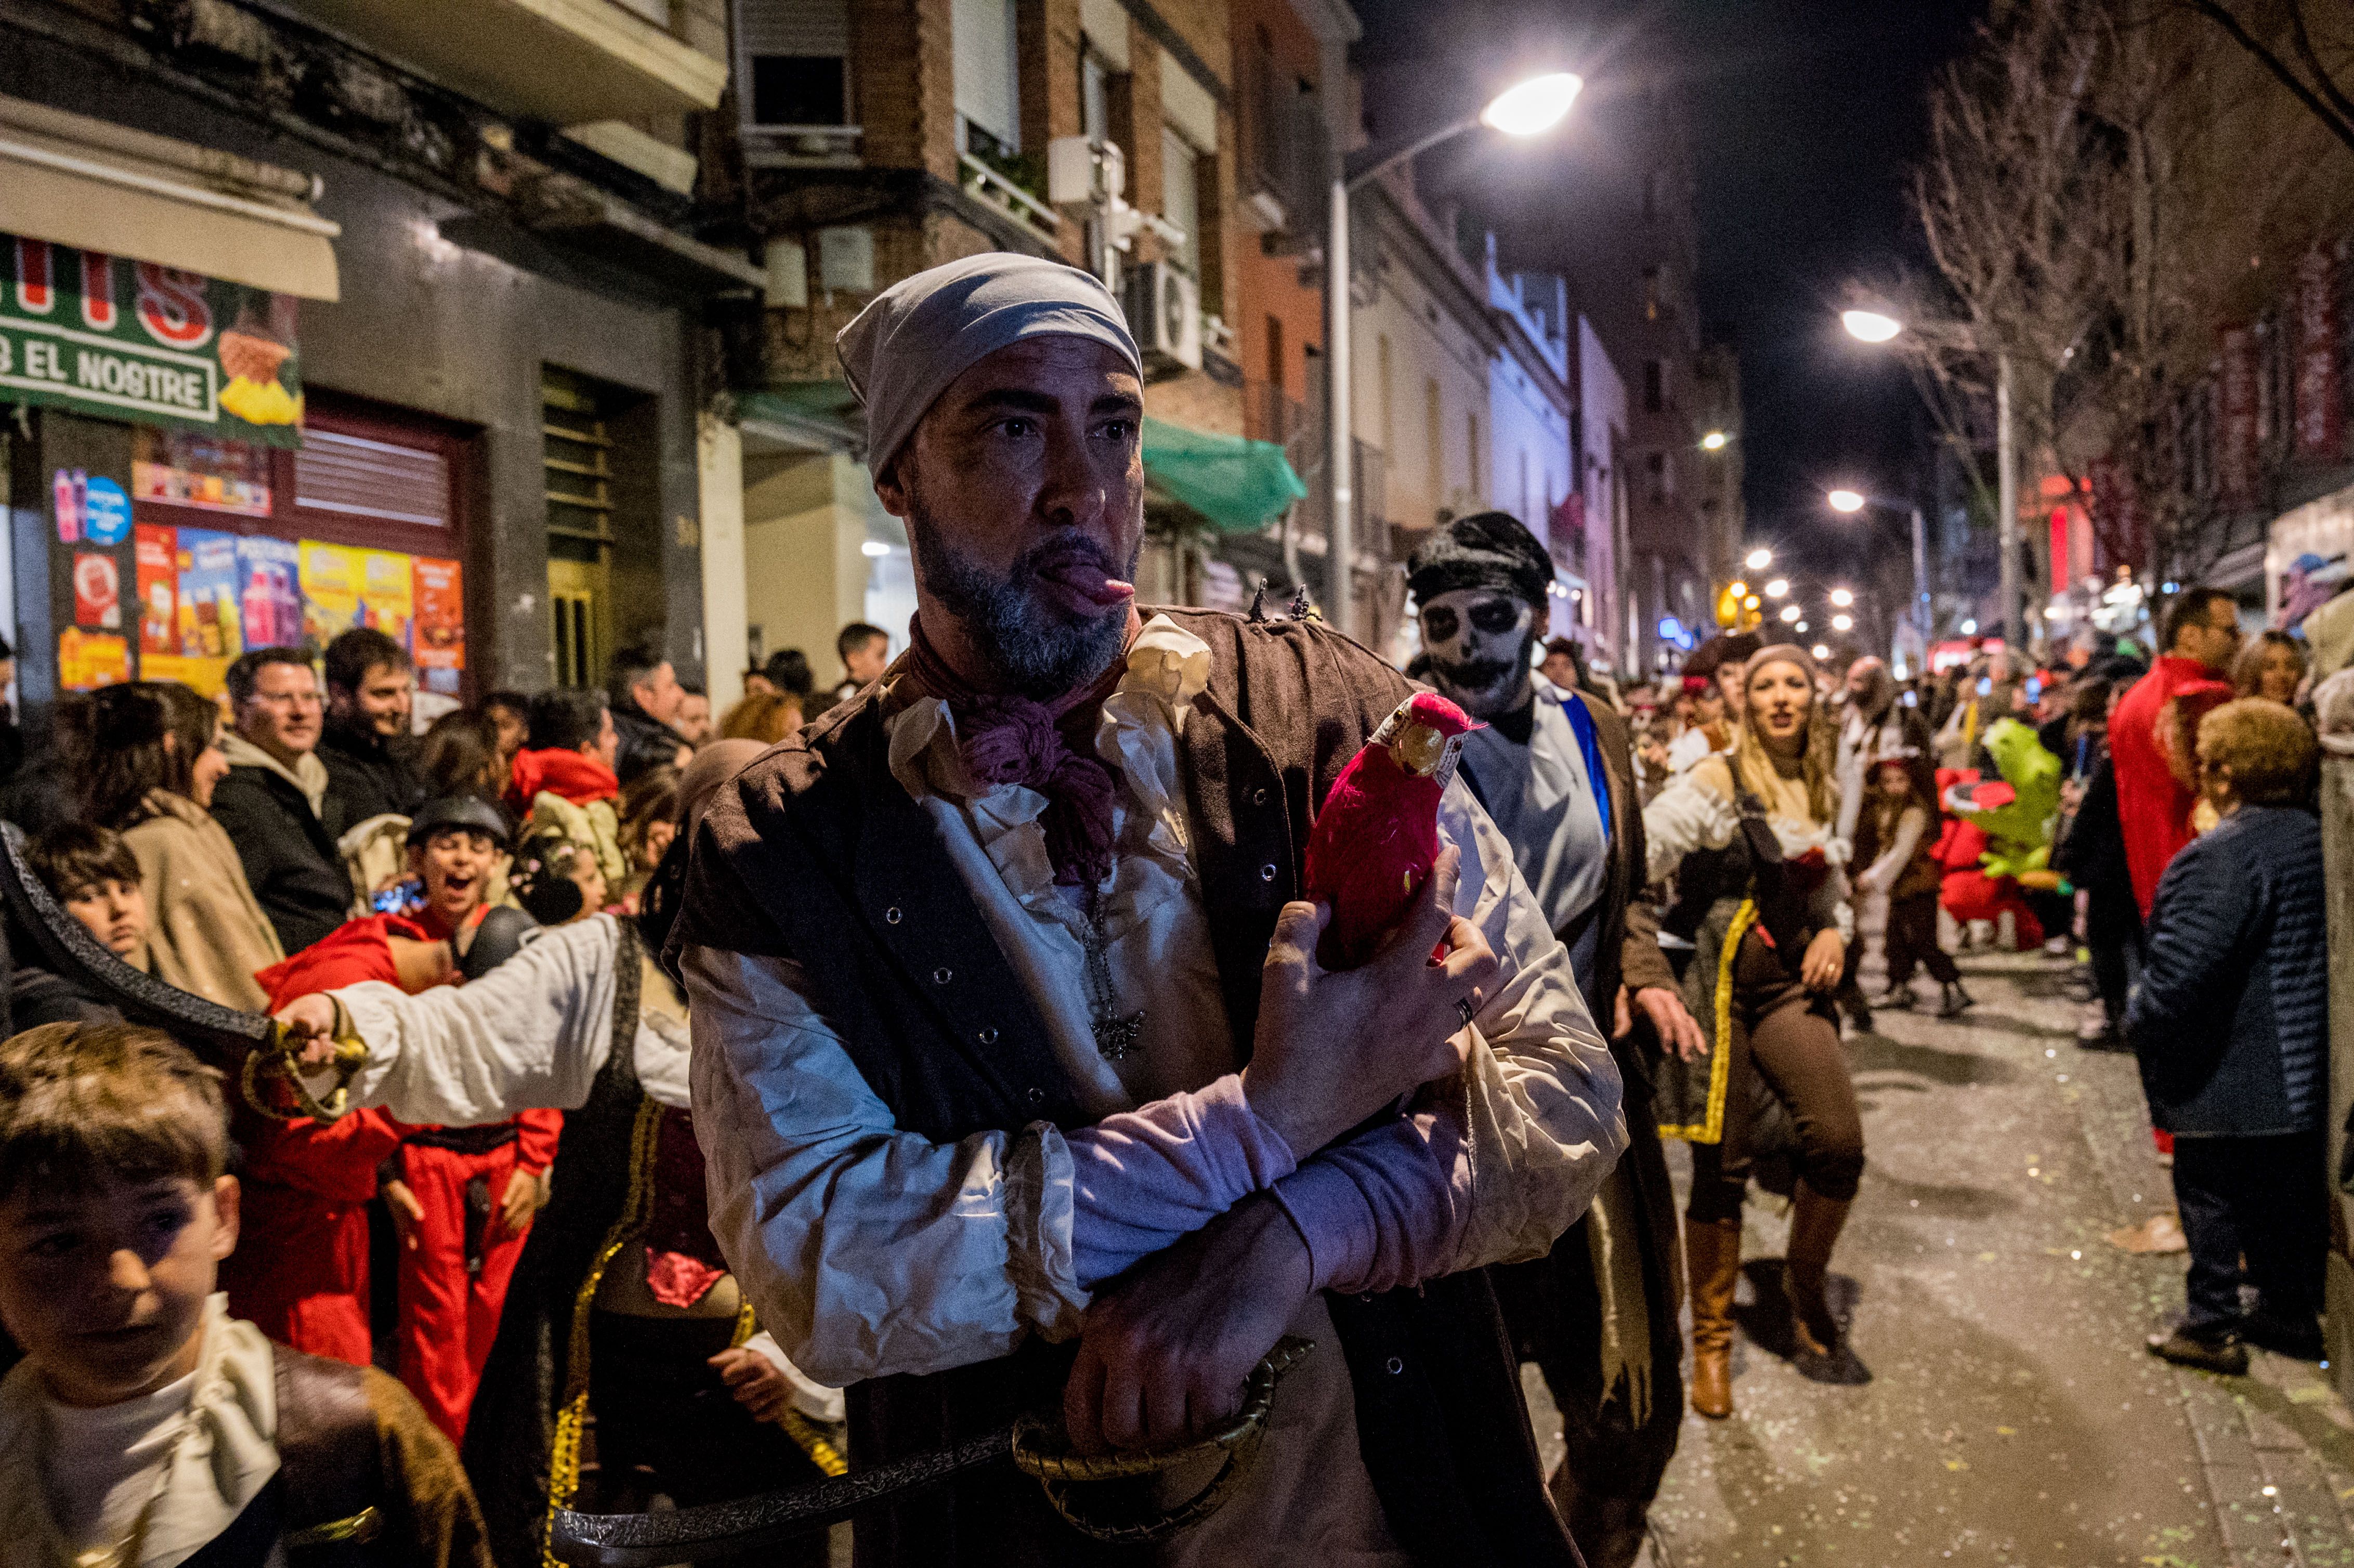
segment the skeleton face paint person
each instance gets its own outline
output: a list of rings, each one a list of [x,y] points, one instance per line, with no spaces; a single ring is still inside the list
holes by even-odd
[[[1531,699],[1532,654],[1538,638],[1533,606],[1514,594],[1489,588],[1464,588],[1443,593],[1420,607],[1423,642],[1430,656],[1432,684],[1477,719],[1487,720],[1517,710]]]
[[[1506,514],[1490,512],[1459,518],[1442,525],[1415,551],[1408,564],[1408,586],[1419,606],[1424,644],[1430,657],[1432,682],[1442,694],[1483,722],[1519,711],[1532,701],[1531,675],[1536,647],[1546,631],[1547,590],[1553,577],[1553,565],[1529,531]]]

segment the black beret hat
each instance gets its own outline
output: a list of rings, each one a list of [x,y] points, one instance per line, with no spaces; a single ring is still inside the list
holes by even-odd
[[[1418,603],[1426,604],[1439,594],[1469,588],[1500,588],[1513,592],[1543,611],[1555,571],[1544,547],[1522,524],[1504,512],[1493,511],[1471,514],[1437,525],[1410,554],[1407,564],[1407,585]]]
[[[461,830],[484,834],[504,849],[510,845],[512,833],[504,816],[496,807],[476,795],[453,795],[432,800],[420,808],[411,821],[405,842],[411,846],[426,842],[436,832]]]

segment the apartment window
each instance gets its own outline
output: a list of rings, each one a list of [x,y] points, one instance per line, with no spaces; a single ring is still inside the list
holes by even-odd
[[[960,149],[981,154],[1008,155],[1020,150],[1013,0],[954,0],[952,20],[955,105],[959,115]]]
[[[1657,414],[1662,412],[1666,405],[1665,387],[1665,369],[1663,362],[1658,359],[1649,359],[1644,363],[1643,406],[1647,413]]]
[[[1665,505],[1671,493],[1666,454],[1658,450],[1648,454],[1646,460],[1646,492],[1648,503],[1654,506]]]
[[[849,29],[846,0],[737,0],[738,58],[742,64],[739,91],[752,124],[784,126],[837,126],[851,123],[848,87]]]
[[[1191,143],[1172,126],[1162,125],[1162,217],[1185,233],[1185,241],[1172,253],[1170,260],[1191,277],[1200,278],[1203,249],[1200,195],[1200,156]]]
[[[1279,397],[1288,396],[1288,371],[1285,355],[1285,335],[1281,319],[1271,314],[1266,318],[1267,359],[1267,380]]]

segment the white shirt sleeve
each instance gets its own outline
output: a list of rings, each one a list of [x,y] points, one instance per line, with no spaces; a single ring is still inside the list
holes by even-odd
[[[1541,1256],[1584,1213],[1627,1144],[1620,1074],[1578,991],[1568,957],[1516,864],[1510,844],[1458,778],[1442,797],[1438,823],[1442,839],[1464,850],[1456,909],[1478,927],[1499,959],[1499,970],[1474,1020],[1471,1052],[1459,1097],[1439,1095],[1435,1107],[1442,1118],[1461,1118],[1469,1187],[1469,1210],[1449,1272]]]
[[[328,993],[342,1005],[370,1055],[352,1085],[355,1105],[382,1107],[403,1121],[462,1126],[501,1121],[527,1107],[578,1108],[610,1052],[619,931],[613,916],[601,915],[546,931],[505,962],[466,985],[437,987],[411,996],[385,982],[366,982]]]
[[[1699,850],[1720,850],[1730,844],[1740,822],[1734,800],[1704,782],[1710,771],[1696,769],[1679,775],[1643,809],[1643,820],[1647,851],[1647,879],[1655,882],[1674,873],[1685,855]]]
[[[706,1160],[712,1232],[759,1319],[794,1364],[820,1382],[842,1386],[870,1376],[936,1372],[1005,1355],[1034,1329],[1058,1340],[1073,1334],[1088,1297],[1077,1285],[1070,1253],[1074,1204],[1071,1155],[1058,1129],[1041,1122],[1014,1136],[986,1130],[949,1145],[902,1130],[858,1071],[837,1033],[806,997],[798,964],[694,947],[682,963],[690,998],[694,1113]]]

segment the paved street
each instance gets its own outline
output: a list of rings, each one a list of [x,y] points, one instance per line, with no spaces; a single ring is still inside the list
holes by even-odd
[[[1964,961],[1980,1006],[1962,1023],[1894,1012],[1849,1046],[1866,1120],[1871,1166],[1833,1271],[1865,1381],[1836,1387],[1802,1379],[1786,1359],[1776,1284],[1785,1224],[1778,1201],[1752,1194],[1745,1252],[1754,1258],[1742,1290],[1734,1418],[1720,1424],[1691,1415],[1655,1513],[1650,1559],[1659,1568],[1807,1568],[1924,1563],[2149,1566],[2354,1563],[2354,1422],[2313,1366],[2263,1354],[2243,1381],[2178,1372],[2147,1357],[2140,1341],[2180,1305],[2182,1258],[2121,1253],[2105,1234],[2170,1206],[2169,1183],[2151,1148],[2130,1058],[2077,1051],[2060,967],[2005,955]]]

